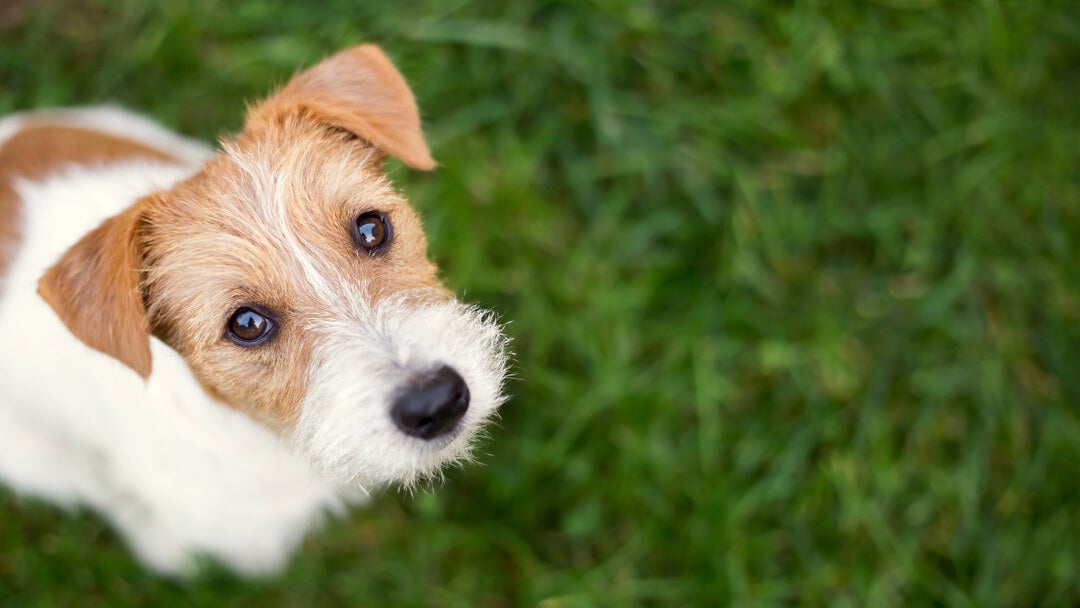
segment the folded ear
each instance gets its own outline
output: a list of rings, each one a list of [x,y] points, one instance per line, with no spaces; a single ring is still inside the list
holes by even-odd
[[[139,204],[120,214],[108,219],[66,251],[56,263],[39,279],[38,292],[75,336],[90,347],[118,359],[146,379],[152,371],[148,323],[140,285],[141,268],[143,264],[141,227],[143,222]]]
[[[302,115],[329,125],[344,129],[369,142],[386,154],[394,156],[415,169],[430,170],[436,166],[424,139],[419,114],[413,94],[402,76],[383,52],[375,45],[361,45],[334,55],[311,68],[294,76],[283,89],[254,108],[248,116],[244,129],[253,130],[267,123],[276,123],[290,115]]]

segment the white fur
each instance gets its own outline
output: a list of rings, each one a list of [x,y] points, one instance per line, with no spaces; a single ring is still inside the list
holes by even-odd
[[[497,324],[486,314],[456,303],[414,305],[406,295],[372,308],[359,299],[332,299],[334,281],[317,262],[300,258],[310,281],[320,286],[338,312],[312,321],[307,329],[321,335],[300,420],[288,444],[250,418],[209,398],[178,353],[152,339],[153,373],[146,383],[121,363],[80,343],[36,293],[37,278],[78,238],[149,191],[167,187],[194,172],[209,153],[202,145],[180,138],[141,118],[111,108],[48,113],[47,118],[138,139],[185,159],[180,166],[147,161],[118,163],[102,168],[69,167],[38,182],[19,182],[16,188],[23,202],[22,241],[0,297],[0,478],[18,490],[66,504],[86,503],[108,516],[144,561],[160,571],[189,572],[194,554],[207,553],[242,572],[257,573],[279,569],[307,530],[328,510],[335,512],[366,495],[365,488],[396,480],[408,483],[435,473],[439,465],[466,457],[468,441],[502,401],[503,339]],[[408,437],[395,428],[388,414],[389,402],[411,376],[450,363],[467,382],[473,399],[457,436],[430,442]],[[0,121],[0,142],[14,132],[24,115]]]
[[[314,320],[308,330],[318,332],[325,337],[315,355],[313,380],[293,440],[320,471],[347,484],[377,485],[396,480],[408,484],[436,474],[440,466],[466,458],[471,439],[502,401],[501,383],[505,373],[504,336],[489,314],[457,303],[410,304],[407,297],[397,297],[371,308],[358,299],[349,314],[325,320]],[[428,441],[407,436],[396,429],[386,412],[396,395],[415,378],[430,373],[444,365],[451,365],[464,379],[470,391],[470,404],[457,434]]]

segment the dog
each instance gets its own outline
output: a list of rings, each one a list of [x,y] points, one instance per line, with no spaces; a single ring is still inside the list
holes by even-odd
[[[267,574],[281,568],[306,532],[328,513],[339,513],[377,487],[431,480],[446,465],[468,459],[472,442],[503,401],[508,341],[495,315],[459,302],[439,281],[418,215],[392,187],[382,167],[388,156],[420,171],[434,168],[412,92],[392,62],[374,45],[360,45],[324,59],[248,110],[242,132],[213,151],[125,110],[101,108],[29,112],[0,120],[0,478],[15,490],[66,505],[85,504],[105,515],[145,565],[163,573],[190,574],[205,554],[241,574]]]

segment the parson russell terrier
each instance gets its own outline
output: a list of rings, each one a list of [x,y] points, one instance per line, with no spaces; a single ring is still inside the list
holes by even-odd
[[[387,154],[423,171],[436,166],[425,143],[414,98],[403,78],[377,46],[364,45],[342,52],[291,79],[281,90],[249,109],[244,130],[215,153],[130,113],[104,108],[26,113],[0,121],[0,478],[16,490],[65,504],[86,503],[109,518],[145,563],[163,572],[189,573],[196,555],[207,554],[244,573],[267,573],[281,567],[305,533],[326,511],[335,512],[384,483],[410,484],[438,474],[440,466],[467,458],[471,442],[502,401],[506,339],[491,315],[457,301],[439,282],[417,214],[392,188],[381,167]]]

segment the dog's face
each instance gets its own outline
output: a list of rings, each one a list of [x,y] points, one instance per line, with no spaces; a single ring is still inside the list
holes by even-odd
[[[284,89],[250,111],[244,132],[189,180],[146,198],[83,238],[41,279],[40,292],[82,341],[123,361],[145,377],[151,372],[147,337],[153,333],[182,355],[209,394],[276,430],[323,473],[345,483],[412,482],[467,454],[469,441],[500,404],[505,362],[504,337],[490,315],[456,301],[439,282],[417,214],[391,187],[381,168],[384,155],[394,155],[416,168],[432,167],[410,91],[379,50],[365,46],[338,55],[294,78]]]

